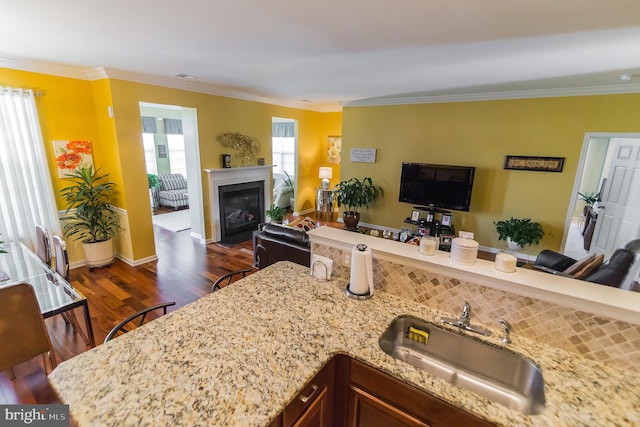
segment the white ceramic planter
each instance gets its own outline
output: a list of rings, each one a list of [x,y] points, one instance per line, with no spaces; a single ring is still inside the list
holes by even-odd
[[[510,250],[518,251],[523,249],[518,243],[513,241],[508,237],[507,238],[507,245]]]
[[[93,243],[83,243],[83,247],[86,260],[86,264],[89,268],[100,267],[110,265],[113,261],[113,248],[112,239],[103,242]]]

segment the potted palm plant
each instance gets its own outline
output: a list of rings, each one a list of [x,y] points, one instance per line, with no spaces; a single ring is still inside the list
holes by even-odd
[[[100,175],[99,169],[94,171],[92,166],[85,168],[81,168],[67,176],[74,184],[59,191],[68,206],[64,216],[60,219],[65,223],[63,230],[65,236],[82,242],[87,264],[90,268],[108,265],[113,261],[113,247],[112,240],[119,227],[119,215],[115,207],[112,203],[114,183],[107,180],[108,174]],[[70,214],[71,209],[76,210]]]
[[[286,187],[290,192],[291,193],[290,200],[290,205],[292,210],[295,211],[295,193],[293,181],[290,175],[285,171],[283,171],[285,176],[283,179],[284,183]]]
[[[540,223],[535,222],[528,218],[515,218],[511,217],[510,219],[493,222],[499,235],[499,240],[505,240],[509,248],[513,250],[520,249],[534,244],[538,244],[544,235],[544,231]]]
[[[585,205],[583,209],[583,215],[585,215],[586,216],[588,208],[594,206],[595,203],[599,201],[600,196],[600,192],[585,193],[587,192],[578,192],[579,199],[585,202]]]
[[[342,181],[335,186],[333,190],[333,197],[336,201],[338,207],[344,206],[343,219],[346,230],[355,231],[360,220],[360,214],[359,209],[363,207],[368,208],[369,204],[373,203],[379,197],[383,195],[383,189],[374,185],[370,177],[366,177],[361,180],[354,178]]]

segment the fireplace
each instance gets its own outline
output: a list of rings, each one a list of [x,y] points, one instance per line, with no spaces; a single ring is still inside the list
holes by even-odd
[[[220,186],[218,189],[219,193],[220,213],[221,227],[220,225],[222,243],[236,243],[249,240],[253,231],[256,230],[259,223],[264,221],[264,214],[265,210],[264,199],[264,184],[261,180],[252,182]]]
[[[261,165],[257,166],[228,168],[204,169],[208,176],[209,180],[210,216],[210,222],[212,237],[212,241],[219,242],[222,240],[222,219],[219,188],[237,184],[253,183],[258,182],[262,184],[263,188],[263,208],[260,214],[264,216],[265,207],[270,206],[272,189],[271,180],[271,171],[274,165]]]

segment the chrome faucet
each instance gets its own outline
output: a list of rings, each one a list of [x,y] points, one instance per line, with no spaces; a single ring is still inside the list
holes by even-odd
[[[469,303],[465,301],[460,318],[458,319],[443,317],[440,319],[441,323],[442,323],[457,327],[463,330],[476,333],[487,336],[491,336],[491,332],[487,329],[477,326],[472,326],[470,323],[471,311],[471,307]]]
[[[511,324],[509,322],[502,318],[498,320],[501,325],[502,325],[504,334],[502,340],[503,344],[509,344],[512,342],[510,338],[510,335],[512,328]]]

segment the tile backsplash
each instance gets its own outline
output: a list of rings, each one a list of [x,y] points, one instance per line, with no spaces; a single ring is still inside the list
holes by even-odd
[[[519,335],[579,354],[587,358],[620,368],[640,372],[640,326],[528,297],[461,280],[430,271],[425,264],[424,270],[390,261],[378,259],[374,257],[373,264],[375,289],[379,290],[435,308],[457,317],[465,300],[469,302],[473,311],[472,321],[497,327],[499,318],[503,317],[511,323],[514,336]],[[312,253],[333,259],[334,276],[349,279],[350,268],[342,266],[343,250],[339,248],[313,243]]]

